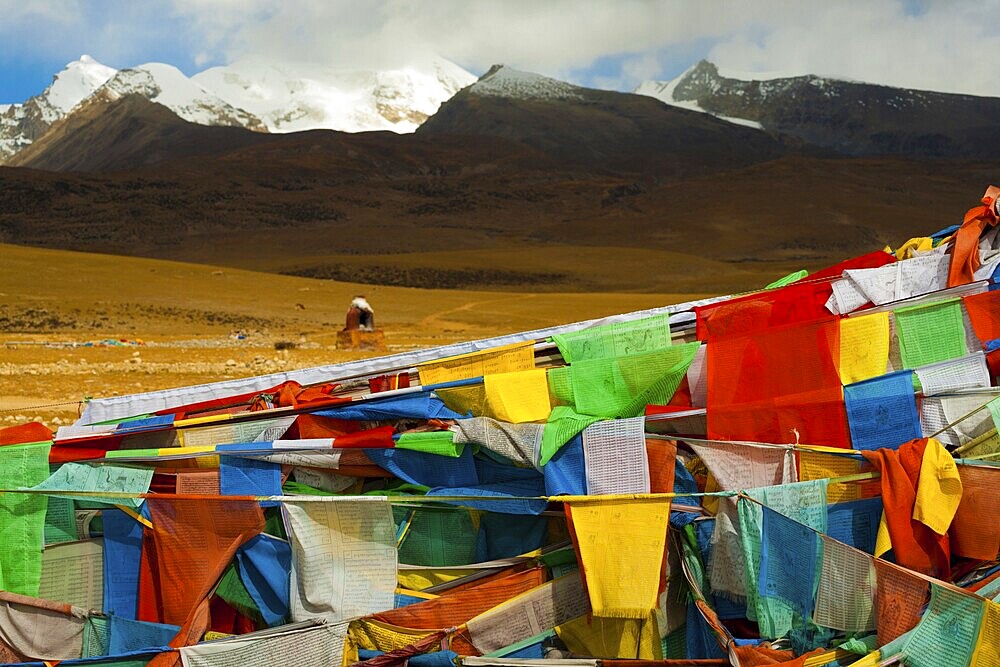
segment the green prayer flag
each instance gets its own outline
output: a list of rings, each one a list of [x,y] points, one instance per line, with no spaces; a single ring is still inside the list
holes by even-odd
[[[110,638],[109,617],[92,615],[88,617],[85,623],[83,633],[83,651],[81,657],[86,658],[109,655]]]
[[[580,361],[571,365],[570,369],[576,409],[578,413],[603,418],[631,418],[644,414],[646,405],[653,404],[661,405],[669,402],[684,376],[694,357],[700,344],[695,342],[643,354]]]
[[[961,300],[952,299],[928,304],[898,309],[894,313],[899,342],[901,357],[904,368],[910,369],[967,355]]]
[[[422,566],[450,566],[467,565],[478,561],[477,552],[479,529],[476,512],[462,508],[419,508],[413,510],[407,519],[398,547],[398,559],[400,563]]]
[[[553,339],[567,364],[583,360],[610,357],[618,357],[655,351],[672,345],[668,314],[663,314],[637,320],[603,325],[569,333],[552,335]]]
[[[915,667],[965,667],[969,664],[976,641],[986,600],[977,596],[966,595],[932,583],[930,604],[919,624],[914,629],[902,650],[906,664]]]
[[[74,501],[69,498],[50,496],[48,500],[44,529],[44,539],[46,544],[75,541],[79,538],[77,531],[75,507]]]
[[[540,465],[545,465],[558,451],[566,443],[593,423],[600,421],[599,417],[578,414],[573,408],[565,406],[556,406],[552,410],[544,427],[542,440],[540,448]]]
[[[395,444],[396,448],[406,449],[455,458],[459,457],[464,449],[464,444],[456,444],[453,440],[453,433],[449,431],[435,431],[429,432],[405,433],[401,434]]]
[[[37,597],[39,593],[47,498],[44,494],[16,493],[2,493],[0,497],[0,589],[29,596]],[[49,475],[49,465],[48,460],[51,442],[24,445],[11,445],[0,447],[0,489],[15,489],[31,487],[45,480]]]
[[[789,274],[767,285],[765,289],[774,289],[786,286],[800,280],[808,275],[808,271],[804,270],[800,270]]]
[[[216,595],[243,615],[263,623],[263,618],[259,609],[240,578],[236,566],[231,563],[225,571],[216,590]]]
[[[995,428],[997,428],[1000,432],[1000,397],[996,397],[986,404],[989,411]]]
[[[93,466],[75,463],[66,463],[45,480],[33,487],[36,490],[59,492],[62,496],[97,503],[116,505],[125,505],[137,510],[143,502],[143,498],[103,497],[81,495],[73,495],[73,491],[108,493],[143,494],[147,493],[153,476],[153,468],[136,468],[117,465],[105,465]]]

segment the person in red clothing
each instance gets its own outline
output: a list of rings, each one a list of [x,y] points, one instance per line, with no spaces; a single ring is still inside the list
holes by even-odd
[[[346,319],[345,330],[349,331],[351,330],[372,331],[375,329],[374,320],[374,311],[363,295],[358,295],[353,298],[350,308],[347,313]]]

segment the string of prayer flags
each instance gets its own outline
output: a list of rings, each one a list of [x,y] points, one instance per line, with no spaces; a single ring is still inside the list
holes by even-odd
[[[0,589],[25,595],[37,596],[40,584],[45,520],[47,505],[47,496],[40,494],[16,493],[2,493],[0,500]],[[0,446],[0,489],[30,488],[42,483],[50,476],[48,460],[51,442]]]
[[[583,431],[583,443],[588,495],[598,495],[640,493],[650,493],[650,472],[646,450],[643,416],[631,419],[596,422]]]
[[[868,315],[840,319],[840,359],[839,370],[842,384],[846,385],[870,379],[886,372],[889,354],[890,338],[889,313],[884,312]]]
[[[899,338],[901,356],[904,367],[911,369],[967,355],[961,300],[951,299],[923,305],[911,306],[894,311],[895,320]]]
[[[291,618],[295,622],[319,617],[330,623],[337,623],[393,607],[397,575],[397,555],[391,508],[384,498],[372,497],[347,501],[287,503],[283,504],[284,517],[292,548],[291,591]]]
[[[642,500],[618,496],[609,496],[601,499],[581,498],[565,499],[581,570],[594,615],[605,617],[645,619],[657,608],[665,555],[667,526],[670,512],[670,500]]]
[[[551,410],[545,369],[531,370],[487,375],[483,377],[486,397],[486,410],[489,415],[500,421],[515,423],[543,421],[549,416]]]
[[[574,363],[582,360],[624,356],[652,352],[672,345],[668,313],[635,320],[608,324],[551,336],[566,363]]]
[[[913,371],[903,370],[862,381],[845,387],[844,397],[853,448],[861,450],[873,450],[883,448],[895,448],[904,442],[921,437],[922,433],[912,382]]]
[[[484,376],[490,374],[506,373],[535,369],[533,341],[522,342],[452,357],[419,365],[418,372],[421,385],[425,386]]]

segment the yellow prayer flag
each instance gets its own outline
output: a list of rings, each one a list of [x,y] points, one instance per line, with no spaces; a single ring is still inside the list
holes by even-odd
[[[443,568],[439,570],[431,569],[418,569],[408,570],[401,567],[397,574],[397,580],[400,587],[408,589],[421,591],[430,587],[453,581],[462,577],[471,575],[481,571],[474,569],[457,569]]]
[[[490,374],[503,373],[534,369],[534,341],[527,341],[452,357],[419,365],[418,370],[421,385],[428,385],[478,377]]]
[[[925,448],[921,464],[912,519],[920,521],[940,535],[947,533],[962,498],[963,487],[954,458],[937,439],[930,438]]]
[[[658,606],[658,596],[663,560],[665,556],[667,527],[670,508],[670,499],[641,500],[628,496],[609,496],[591,499],[566,497],[574,530],[578,558],[585,578],[593,614],[600,617],[646,619]]]
[[[629,618],[606,618],[584,615],[556,627],[555,632],[572,654],[591,656],[606,659],[629,659],[662,660],[662,645],[655,616],[644,620]]]
[[[439,389],[434,392],[448,408],[463,415],[471,413],[477,416],[483,416],[486,410],[486,396],[484,384],[477,384],[445,389]]]
[[[987,601],[983,610],[978,637],[975,645],[969,667],[1000,667],[1000,604],[991,601]]]
[[[844,477],[856,474],[861,471],[861,462],[846,457],[828,454],[818,451],[799,450],[799,481],[808,481]],[[860,486],[855,483],[832,484],[827,487],[827,502],[832,503],[843,502],[860,498]]]
[[[534,369],[526,371],[486,375],[484,381],[487,409],[487,415],[504,422],[515,423],[542,421],[547,419],[551,410],[545,369]]]
[[[863,316],[840,319],[840,375],[842,384],[846,385],[886,374],[890,342],[889,337],[889,314],[884,312]]]

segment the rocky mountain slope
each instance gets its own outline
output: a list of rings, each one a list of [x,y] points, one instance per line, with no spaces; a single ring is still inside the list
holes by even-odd
[[[982,159],[1000,157],[1000,99],[914,90],[815,76],[754,75],[728,72],[703,59],[674,80],[665,82],[646,81],[636,89],[636,93],[653,97],[671,105],[756,124],[769,132],[793,137],[803,142],[849,155],[896,155],[916,157],[963,157]]]

